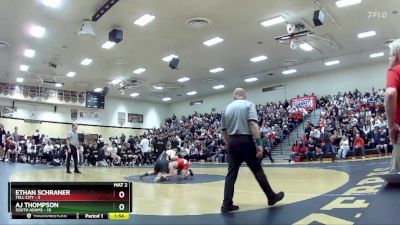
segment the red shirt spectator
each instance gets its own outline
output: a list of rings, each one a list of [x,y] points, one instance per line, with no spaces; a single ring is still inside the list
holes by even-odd
[[[387,82],[386,87],[388,88],[390,87],[398,89],[396,90],[400,90],[400,65],[397,65],[388,70],[387,77]],[[397,102],[397,106],[395,122],[398,124],[400,124],[400,92],[398,91]]]
[[[364,140],[360,137],[356,137],[354,141],[354,147],[357,148],[363,148],[364,146]]]
[[[292,152],[297,153],[299,152],[301,148],[299,144],[295,144],[294,146],[293,144],[292,151]]]
[[[304,152],[303,153],[308,151],[308,147],[307,146],[303,146],[302,148],[301,146],[300,152]]]

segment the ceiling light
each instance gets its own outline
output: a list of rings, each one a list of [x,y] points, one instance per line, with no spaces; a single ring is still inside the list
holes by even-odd
[[[20,68],[21,71],[28,71],[29,67],[30,66],[25,65],[21,65]]]
[[[384,52],[377,52],[379,53],[374,53],[370,54],[369,58],[370,57],[371,58],[375,58],[384,56]]]
[[[254,77],[250,77],[252,78],[248,78],[244,80],[245,82],[249,83],[254,82],[258,80],[258,78]]]
[[[221,89],[225,87],[224,85],[217,85],[212,87],[214,88],[212,89],[217,89],[215,90]]]
[[[153,85],[154,89],[158,90],[162,90],[165,89],[161,86],[154,85],[154,87]]]
[[[255,57],[254,57],[249,60],[252,62],[258,62],[263,61],[267,59],[268,59],[268,57],[263,55]]]
[[[357,4],[361,3],[361,0],[339,0],[334,3],[338,6],[336,7],[344,7]]]
[[[166,98],[162,98],[162,101],[166,102],[172,100],[170,97],[164,97]]]
[[[186,77],[184,77],[177,80],[177,81],[181,83],[185,82],[190,80],[190,78]]]
[[[376,35],[376,32],[374,31],[370,31],[366,32],[360,33],[356,36],[361,39],[362,38],[364,38],[374,36]]]
[[[150,14],[146,14],[136,20],[134,23],[135,24],[139,26],[144,26],[146,25],[155,19],[155,16]]]
[[[296,73],[298,71],[295,69],[288,69],[290,70],[286,70],[281,73],[285,75]]]
[[[61,83],[56,83],[55,86],[56,87],[60,88],[61,87],[64,85]]]
[[[212,73],[216,73],[224,71],[224,68],[218,67],[219,68],[210,69],[209,72]]]
[[[35,55],[35,50],[30,49],[26,49],[24,52],[24,54],[26,57],[33,58]]]
[[[190,91],[192,92],[187,92],[188,97],[189,96],[195,95],[198,93],[195,91]]]
[[[61,4],[61,0],[41,0],[42,4],[46,6],[47,7],[54,8],[58,8]]]
[[[139,96],[139,93],[131,93],[130,95],[131,97],[135,97]]]
[[[42,38],[44,36],[45,32],[45,28],[42,27],[37,25],[35,25],[31,27],[30,30],[30,34],[34,37],[38,38]]]
[[[98,93],[103,91],[103,88],[96,88],[95,87],[94,92],[97,92]]]
[[[24,80],[24,78],[20,77],[19,77],[15,80],[19,83],[22,83]]]
[[[113,80],[110,82],[114,85],[116,85],[122,82],[122,80],[118,78]]]
[[[105,42],[102,46],[102,48],[106,49],[110,49],[116,45],[116,43],[111,41],[109,41]]]
[[[312,51],[313,49],[313,47],[309,44],[307,43],[303,43],[298,46],[305,51]]]
[[[75,76],[76,74],[76,72],[69,72],[65,75],[68,77],[72,77],[71,78]]]
[[[205,45],[209,47],[217,44],[223,42],[224,38],[223,40],[221,37],[217,37],[213,38],[202,43]]]
[[[144,68],[137,68],[139,69],[135,69],[133,72],[133,73],[138,74],[140,74],[146,71],[146,69]]]
[[[91,64],[93,61],[92,59],[86,58],[83,60],[82,59],[81,65],[87,66]]]
[[[170,62],[173,58],[178,58],[178,56],[173,54],[170,55],[163,58],[161,59],[166,62]]]
[[[261,25],[266,26],[264,27],[268,27],[276,24],[282,23],[286,21],[284,17],[280,16],[276,16],[278,17],[274,17],[270,19],[268,19],[266,20],[261,22]]]
[[[328,61],[324,63],[326,66],[330,66],[335,65],[340,63],[340,61],[338,60],[331,60],[333,61]]]

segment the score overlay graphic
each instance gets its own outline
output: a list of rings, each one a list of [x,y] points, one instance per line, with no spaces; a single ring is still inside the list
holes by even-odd
[[[67,182],[9,182],[9,204],[8,209],[13,219],[119,219],[129,219],[129,216],[132,211],[132,200],[131,196],[132,190],[132,184],[129,182],[79,182],[75,183]]]

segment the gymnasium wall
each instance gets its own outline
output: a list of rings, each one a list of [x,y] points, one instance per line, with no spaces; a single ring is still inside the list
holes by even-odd
[[[44,122],[38,123],[34,123],[26,122],[23,120],[8,118],[1,118],[1,124],[3,124],[7,131],[13,132],[15,126],[18,126],[18,133],[22,135],[32,135],[36,129],[39,129],[40,134],[45,134],[52,138],[60,138],[65,139],[68,131],[71,130],[71,124],[64,124]],[[91,126],[83,125],[79,125],[78,133],[95,134],[102,134],[107,143],[110,136],[114,137],[116,136],[120,137],[123,132],[127,137],[130,135],[136,135],[145,132],[145,130],[141,129],[118,128],[108,127]]]
[[[82,107],[68,106],[64,106],[58,105],[56,111],[54,111],[54,106],[15,101],[15,105],[17,112],[12,116],[17,119],[0,118],[0,124],[4,124],[7,130],[13,131],[13,126],[18,126],[21,134],[30,134],[36,129],[40,129],[40,133],[48,134],[51,137],[64,137],[66,133],[71,127],[70,123],[75,122],[79,124],[92,125],[88,126],[81,125],[78,131],[82,132],[96,134],[103,134],[105,138],[112,136],[120,136],[123,131],[125,135],[136,134],[146,131],[144,129],[150,129],[155,127],[159,127],[160,123],[166,118],[167,112],[167,106],[161,103],[135,101],[127,99],[106,97],[105,109],[90,109]],[[126,123],[121,126],[118,122],[118,112],[132,113],[139,114],[143,114],[143,123]],[[98,118],[82,118],[78,115],[77,120],[73,121],[71,118],[71,110],[72,108],[87,112],[94,112],[98,113]],[[13,105],[11,99],[0,98],[0,105],[7,106]],[[41,121],[58,122],[54,123],[42,122],[42,124],[25,122],[19,119],[24,119]]]
[[[377,64],[370,64],[362,66],[327,72],[322,74],[314,74],[291,78],[286,80],[286,88],[269,92],[262,92],[261,88],[282,84],[282,82],[264,83],[264,84],[246,88],[247,96],[250,101],[259,104],[264,104],[267,102],[285,100],[285,96],[289,100],[299,94],[302,96],[303,93],[310,94],[313,92],[318,96],[329,94],[335,94],[339,91],[343,92],[356,89],[357,88],[361,91],[370,91],[373,86],[377,89],[385,87],[387,66],[387,63],[381,63]],[[169,115],[175,114],[176,116],[187,115],[195,111],[203,113],[206,112],[211,112],[211,109],[215,108],[216,112],[221,112],[228,103],[232,101],[232,90],[220,94],[198,98],[203,100],[203,104],[190,106],[190,101],[185,101],[169,104]]]

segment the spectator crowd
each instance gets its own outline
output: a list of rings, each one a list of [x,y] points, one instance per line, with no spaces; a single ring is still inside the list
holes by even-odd
[[[296,141],[292,147],[292,153],[289,161],[314,160],[318,158],[322,161],[325,156],[330,156],[333,162],[336,159],[342,160],[347,158],[350,153],[352,160],[358,156],[364,159],[367,152],[371,152],[379,154],[379,156],[388,156],[392,150],[393,146],[391,146],[388,133],[387,122],[384,105],[384,101],[385,89],[373,90],[370,92],[362,93],[357,90],[353,92],[338,93],[332,96],[325,96],[320,98],[318,104],[321,109],[320,119],[318,124],[308,123],[305,129],[305,134]]]
[[[191,161],[208,161],[225,162],[226,147],[223,141],[220,126],[221,114],[216,112],[206,113],[196,113],[178,118],[174,115],[166,120],[156,129],[149,130],[140,135],[126,137],[124,133],[119,137],[112,137],[105,141],[100,134],[96,140],[88,141],[83,140],[78,146],[79,164],[83,166],[138,166],[154,163],[155,159],[164,151],[170,149],[177,149],[179,155]],[[323,96],[318,101],[318,107],[322,109],[318,124],[307,123],[304,135],[296,141],[292,148],[291,161],[311,160],[320,159],[327,155],[334,159],[345,159],[350,152],[354,158],[357,154],[364,158],[365,149],[376,149],[380,155],[388,155],[392,148],[389,143],[385,112],[383,105],[384,90],[380,90],[362,94],[359,90],[352,92],[339,93],[332,96]],[[54,139],[42,134],[37,129],[32,135],[19,135],[17,126],[12,133],[0,125],[0,159],[4,161],[59,166],[65,164],[67,149],[65,145],[65,139]],[[263,136],[263,145],[266,150],[265,153],[273,160],[270,156],[271,151],[280,143],[301,123],[308,117],[311,109],[297,108],[290,105],[288,101],[275,103],[271,102],[264,105],[256,105],[259,118],[260,129]]]

